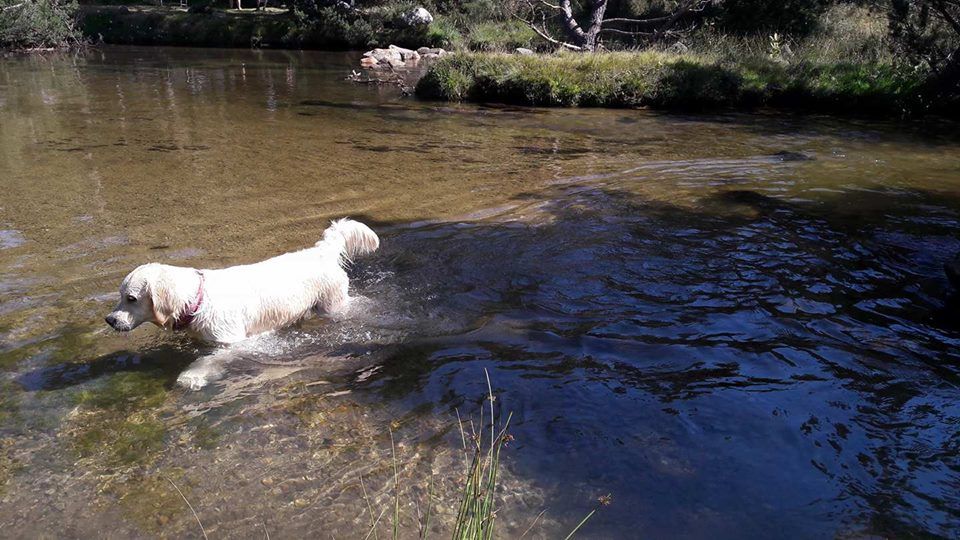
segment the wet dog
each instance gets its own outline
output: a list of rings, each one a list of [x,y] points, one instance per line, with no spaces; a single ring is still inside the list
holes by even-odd
[[[152,263],[140,266],[126,276],[121,285],[119,304],[104,320],[117,331],[131,331],[146,321],[169,330],[180,330],[206,341],[225,344],[234,343],[294,324],[312,313],[322,315],[336,313],[348,303],[348,277],[344,268],[346,262],[357,256],[375,251],[379,246],[379,237],[367,225],[348,219],[333,221],[323,234],[323,238],[312,247],[272,258],[258,263],[211,270],[203,270]],[[204,386],[208,379],[191,381],[186,375],[196,366],[191,366],[180,378],[180,382],[192,387]]]

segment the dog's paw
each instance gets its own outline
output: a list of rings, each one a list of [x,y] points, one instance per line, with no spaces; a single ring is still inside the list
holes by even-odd
[[[177,379],[177,383],[182,386],[191,390],[199,390],[205,387],[211,382],[215,381],[223,377],[224,373],[224,363],[227,359],[218,353],[215,353],[210,355],[204,356],[198,359],[179,375]]]
[[[190,390],[199,390],[210,384],[206,374],[194,371],[185,371],[178,376],[177,380],[177,384]]]

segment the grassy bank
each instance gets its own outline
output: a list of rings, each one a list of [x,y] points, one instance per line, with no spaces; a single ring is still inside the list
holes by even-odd
[[[417,87],[417,96],[456,101],[489,101],[540,106],[646,107],[676,109],[767,106],[827,110],[897,113],[927,107],[919,98],[925,79],[924,73],[882,62],[834,63],[805,62],[793,64],[766,58],[743,59],[731,61],[693,53],[652,51],[590,54],[562,54],[535,56],[463,53],[449,56],[430,68]]]
[[[834,112],[895,115],[929,113],[958,115],[960,88],[951,94],[933,90],[933,71],[928,63],[911,61],[892,40],[885,12],[849,4],[837,4],[821,15],[813,31],[799,38],[775,34],[736,35],[708,27],[684,35],[677,42],[649,46],[645,49],[591,54],[561,53],[533,56],[463,53],[447,57],[432,67],[418,85],[417,95],[427,98],[460,101],[494,101],[525,105],[564,106],[645,107],[672,109],[748,108],[761,106]]]

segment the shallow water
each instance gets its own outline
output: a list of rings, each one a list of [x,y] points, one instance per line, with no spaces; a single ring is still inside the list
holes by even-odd
[[[960,143],[956,124],[906,124],[773,114],[682,116],[637,111],[521,109],[417,102],[390,88],[359,87],[345,81],[356,55],[149,48],[104,48],[76,57],[0,58],[0,483],[0,523],[7,536],[199,536],[199,526],[176,489],[191,502],[210,537],[364,537],[373,523],[388,537],[394,502],[393,466],[400,468],[401,535],[418,536],[418,514],[432,506],[431,536],[449,535],[465,460],[457,416],[478,426],[490,375],[499,419],[513,412],[497,522],[502,537],[562,537],[608,493],[614,498],[581,531],[582,538],[701,537],[957,536],[960,529],[960,338],[941,265],[960,250]],[[314,243],[330,217],[362,217],[382,235],[382,250],[353,266],[355,305],[337,320],[315,320],[232,349],[226,378],[197,393],[175,386],[176,374],[211,348],[150,327],[120,336],[102,322],[125,272],[148,260],[208,268],[247,262]]]

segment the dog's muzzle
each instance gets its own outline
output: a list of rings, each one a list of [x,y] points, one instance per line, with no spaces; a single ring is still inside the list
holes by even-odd
[[[115,330],[123,332],[130,331],[131,329],[129,326],[119,322],[115,316],[111,314],[105,317],[105,322]]]

